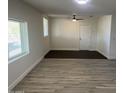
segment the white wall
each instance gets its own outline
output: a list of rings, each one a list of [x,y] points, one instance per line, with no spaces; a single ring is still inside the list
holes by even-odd
[[[86,25],[90,25],[92,32],[91,30],[91,35],[90,40],[91,38],[90,46],[90,50],[96,50],[98,51],[109,59],[116,59],[116,18],[115,20],[116,16],[114,15],[104,15],[106,16],[102,16],[90,18],[83,21],[74,22],[70,19],[64,18],[51,18],[50,25],[51,23],[50,29],[51,27],[50,36],[51,49],[56,50],[79,50],[80,48],[80,34],[79,30],[80,26]]]
[[[50,34],[51,32],[50,36],[51,34],[50,38],[51,44],[51,49],[56,50],[78,50],[79,48],[79,32],[78,28],[79,30],[78,22],[72,22],[72,20],[64,18],[51,18],[51,29]]]
[[[110,38],[111,34],[111,20],[112,16],[110,15],[106,15],[108,16],[103,16],[99,17],[97,31],[97,50],[108,58],[110,58],[110,40],[111,36]]]
[[[116,15],[114,13],[112,16],[112,21],[111,30],[111,34],[110,47],[110,59],[116,59]]]
[[[79,50],[80,48],[80,40],[79,27],[83,25],[90,25],[91,27],[91,41],[90,45],[91,43],[91,50],[96,50],[96,42],[97,28],[96,30],[97,22],[97,18],[86,19],[85,21],[80,21],[74,22],[70,19],[66,18],[51,18],[50,24],[51,24],[50,38],[51,48],[53,50]]]
[[[10,18],[14,18],[22,20],[27,21],[28,25],[29,44],[30,52],[28,55],[14,62],[10,63],[9,62],[8,69],[8,85],[11,86],[15,81],[18,78],[30,67],[34,64],[35,64],[35,62],[39,59],[44,56],[44,55],[49,49],[49,39],[48,37],[46,38],[43,37],[43,31],[42,22],[42,18],[40,12],[31,7],[26,4],[22,3],[21,0],[8,0],[8,17]]]

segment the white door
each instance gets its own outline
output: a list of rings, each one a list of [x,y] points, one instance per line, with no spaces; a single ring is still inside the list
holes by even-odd
[[[80,26],[80,50],[90,50],[90,45],[91,37],[90,39],[91,35],[91,30],[90,26],[86,25],[84,26]]]

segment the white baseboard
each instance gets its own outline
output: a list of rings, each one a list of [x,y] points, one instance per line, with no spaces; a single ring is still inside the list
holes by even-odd
[[[72,50],[70,51],[74,50],[72,51],[78,51],[80,49],[76,48],[51,48],[51,50]]]
[[[97,51],[103,55],[108,59],[110,59],[108,55],[104,54],[103,52],[98,49]]]
[[[12,90],[24,77],[37,65],[43,58],[43,56],[40,58],[31,66],[21,75],[9,86],[9,90]]]
[[[32,65],[22,74],[10,85],[8,89],[10,90],[8,90],[9,92],[7,93],[11,93],[11,90],[24,78],[36,65],[42,61],[46,53],[48,53],[49,50],[48,50],[42,55],[44,56],[42,56],[33,63],[35,64]]]

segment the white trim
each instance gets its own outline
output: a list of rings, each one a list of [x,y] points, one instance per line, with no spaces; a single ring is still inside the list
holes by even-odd
[[[28,33],[28,27],[27,22],[23,21],[20,21],[16,19],[12,19],[12,18],[7,21],[19,23],[20,25],[20,32],[21,46],[21,51],[22,49],[21,53],[15,55],[11,57],[8,57],[9,64],[10,63],[11,63],[21,58],[22,57],[27,55],[28,53],[29,55],[29,46]],[[11,51],[8,51],[8,55],[9,53]]]
[[[24,19],[14,18],[8,18],[8,20],[16,22],[18,21],[19,22],[25,22],[25,20]]]
[[[50,50],[49,48],[47,51],[46,49],[46,51],[43,55],[45,56]]]
[[[9,90],[13,89],[25,76],[38,64],[43,58],[43,56],[40,58],[31,66],[21,75],[9,86]]]
[[[51,50],[70,50],[79,51],[79,48],[51,48]]]
[[[97,51],[106,57],[107,59],[112,60],[116,60],[116,58],[111,57],[109,53],[109,55],[107,55],[100,50],[98,49],[95,51]]]
[[[33,63],[35,64],[32,65],[22,74],[9,86],[8,90],[9,92],[7,93],[11,93],[11,90],[24,78],[36,65],[42,61],[45,55],[45,54],[49,52],[49,50],[47,50],[44,54],[43,52],[43,56],[42,56]]]
[[[110,59],[109,56],[102,52],[101,50],[97,49],[97,51],[103,55],[108,59]]]
[[[29,51],[28,51],[24,53],[19,54],[21,55],[16,56],[12,59],[8,60],[8,64],[9,64],[16,61],[17,60],[18,60],[23,57],[29,54]]]

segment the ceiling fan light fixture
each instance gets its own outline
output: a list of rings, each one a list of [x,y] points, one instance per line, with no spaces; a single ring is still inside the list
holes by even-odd
[[[85,4],[89,1],[87,0],[77,0],[75,1],[79,4]]]
[[[75,21],[74,22],[78,20],[74,19],[71,21]]]
[[[75,21],[73,22],[77,21],[75,17],[77,16],[75,15],[73,15],[73,17],[72,21]]]

